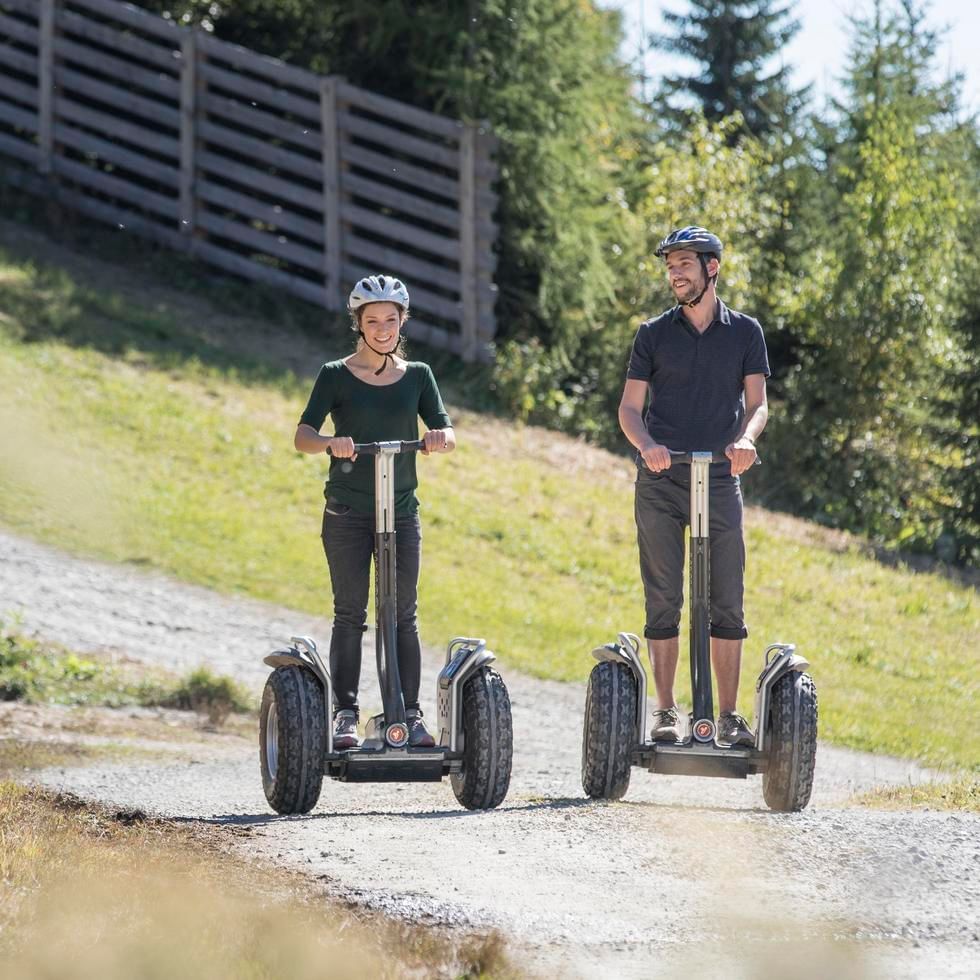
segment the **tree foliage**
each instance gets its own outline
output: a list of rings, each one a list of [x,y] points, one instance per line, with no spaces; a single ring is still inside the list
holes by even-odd
[[[671,118],[686,124],[692,100],[709,121],[716,122],[739,113],[748,132],[759,136],[791,130],[793,118],[806,101],[807,88],[794,89],[790,80],[791,69],[784,65],[773,67],[774,58],[797,33],[801,23],[792,17],[793,2],[780,5],[777,0],[688,0],[688,11],[681,13],[665,10],[662,16],[673,32],[654,36],[651,43],[658,49],[684,57],[701,65],[697,73],[669,75],[664,78],[657,106]]]

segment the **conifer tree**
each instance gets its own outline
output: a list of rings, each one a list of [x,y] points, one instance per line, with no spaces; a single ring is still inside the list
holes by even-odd
[[[697,73],[665,76],[658,102],[663,112],[676,122],[684,122],[693,103],[712,123],[740,112],[747,131],[759,137],[791,129],[793,120],[806,101],[808,88],[793,89],[788,66],[778,65],[778,55],[799,30],[800,22],[791,16],[795,0],[780,4],[779,0],[688,0],[689,9],[685,14],[665,10],[662,16],[673,32],[651,37],[651,45],[659,50],[683,56],[701,65]]]

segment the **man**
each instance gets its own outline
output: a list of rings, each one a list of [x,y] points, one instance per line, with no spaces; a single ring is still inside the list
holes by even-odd
[[[678,633],[683,600],[684,528],[689,521],[690,465],[671,465],[670,452],[707,451],[726,454],[730,463],[713,463],[710,480],[710,590],[711,656],[719,703],[718,740],[728,744],[753,745],[751,729],[736,709],[742,641],[747,634],[743,614],[743,579],[745,556],[739,476],[756,461],[755,441],[765,428],[768,414],[765,379],[770,374],[764,338],[759,321],[727,308],[715,294],[723,246],[720,240],[702,227],[690,226],[671,232],[655,253],[665,260],[669,285],[679,305],[640,326],[633,345],[618,418],[624,434],[637,449],[635,512],[646,613],[646,633],[659,709],[654,712],[653,740],[676,742],[680,737],[673,687],[678,657]]]

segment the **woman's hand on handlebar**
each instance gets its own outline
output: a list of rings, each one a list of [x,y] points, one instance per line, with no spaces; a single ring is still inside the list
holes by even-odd
[[[354,441],[349,437],[335,436],[328,439],[327,445],[325,450],[328,454],[335,458],[356,460],[357,456],[354,447]]]
[[[755,445],[750,439],[743,437],[726,447],[725,454],[731,461],[731,472],[733,476],[737,476],[746,471],[755,463],[757,456]]]
[[[448,443],[448,438],[446,430],[440,429],[426,431],[423,436],[423,446],[422,450],[423,454],[427,455],[432,452],[442,452],[446,451]]]
[[[669,450],[663,445],[653,443],[639,452],[647,468],[654,472],[659,472],[670,468],[671,464],[671,459]]]

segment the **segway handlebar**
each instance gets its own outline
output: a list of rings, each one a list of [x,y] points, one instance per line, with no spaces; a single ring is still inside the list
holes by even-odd
[[[354,444],[354,453],[360,455],[377,455],[384,450],[397,453],[419,451],[424,450],[424,440],[409,440],[405,441],[377,442]],[[331,450],[327,446],[326,455],[332,455]]]
[[[692,464],[694,461],[694,456],[703,454],[692,452],[681,452],[668,450],[671,457],[672,464],[676,463],[681,464]],[[712,452],[710,462],[715,463],[720,463],[731,462],[724,453]],[[761,465],[761,459],[757,456],[753,465]],[[706,451],[703,455],[707,455]]]

